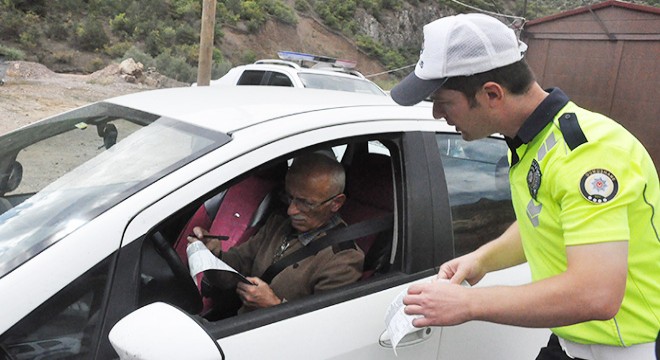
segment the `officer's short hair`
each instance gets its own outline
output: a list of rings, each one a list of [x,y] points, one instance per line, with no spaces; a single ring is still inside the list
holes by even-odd
[[[512,64],[484,72],[468,76],[461,76],[449,78],[442,88],[458,91],[464,94],[467,98],[471,106],[476,106],[476,93],[484,83],[492,81],[499,84],[513,94],[520,95],[527,92],[535,80],[534,75],[524,59]]]

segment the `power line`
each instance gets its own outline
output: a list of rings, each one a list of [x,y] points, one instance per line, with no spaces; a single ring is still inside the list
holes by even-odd
[[[527,20],[523,17],[512,15],[508,15],[500,13],[484,10],[461,2],[457,0],[451,0],[452,2],[479,12],[485,13],[493,16],[497,16],[506,18],[510,18],[523,21],[523,23]]]
[[[377,76],[394,72],[408,68],[415,66],[416,66],[416,63],[408,65],[399,68],[386,71],[378,73],[367,75],[365,75],[366,78],[373,77]]]

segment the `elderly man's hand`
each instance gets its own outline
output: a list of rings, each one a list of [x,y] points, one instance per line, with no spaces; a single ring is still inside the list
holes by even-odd
[[[256,277],[248,277],[247,279],[256,285],[252,285],[241,282],[238,283],[236,290],[244,305],[254,308],[264,308],[280,304],[283,301],[274,293],[269,284]]]
[[[207,230],[197,226],[192,230],[194,236],[188,236],[187,239],[189,243],[196,241],[202,241],[211,252],[219,258],[222,251],[222,245],[220,239],[209,239],[204,237],[209,234]]]

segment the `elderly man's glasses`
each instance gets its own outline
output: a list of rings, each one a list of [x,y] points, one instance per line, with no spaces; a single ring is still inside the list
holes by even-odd
[[[314,210],[324,204],[332,200],[341,194],[334,195],[327,199],[317,203],[314,203],[308,200],[294,197],[287,193],[283,193],[282,196],[282,200],[288,205],[295,204],[296,208],[302,212],[306,212]]]

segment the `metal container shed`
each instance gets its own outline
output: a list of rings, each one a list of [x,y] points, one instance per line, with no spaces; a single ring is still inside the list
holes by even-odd
[[[534,71],[540,84],[545,88],[560,87],[579,105],[604,114],[619,122],[641,140],[653,157],[656,167],[660,169],[660,142],[657,138],[660,134],[660,25],[660,8],[617,1],[606,1],[601,3],[529,21],[521,33],[521,37],[528,45],[527,62]]]

